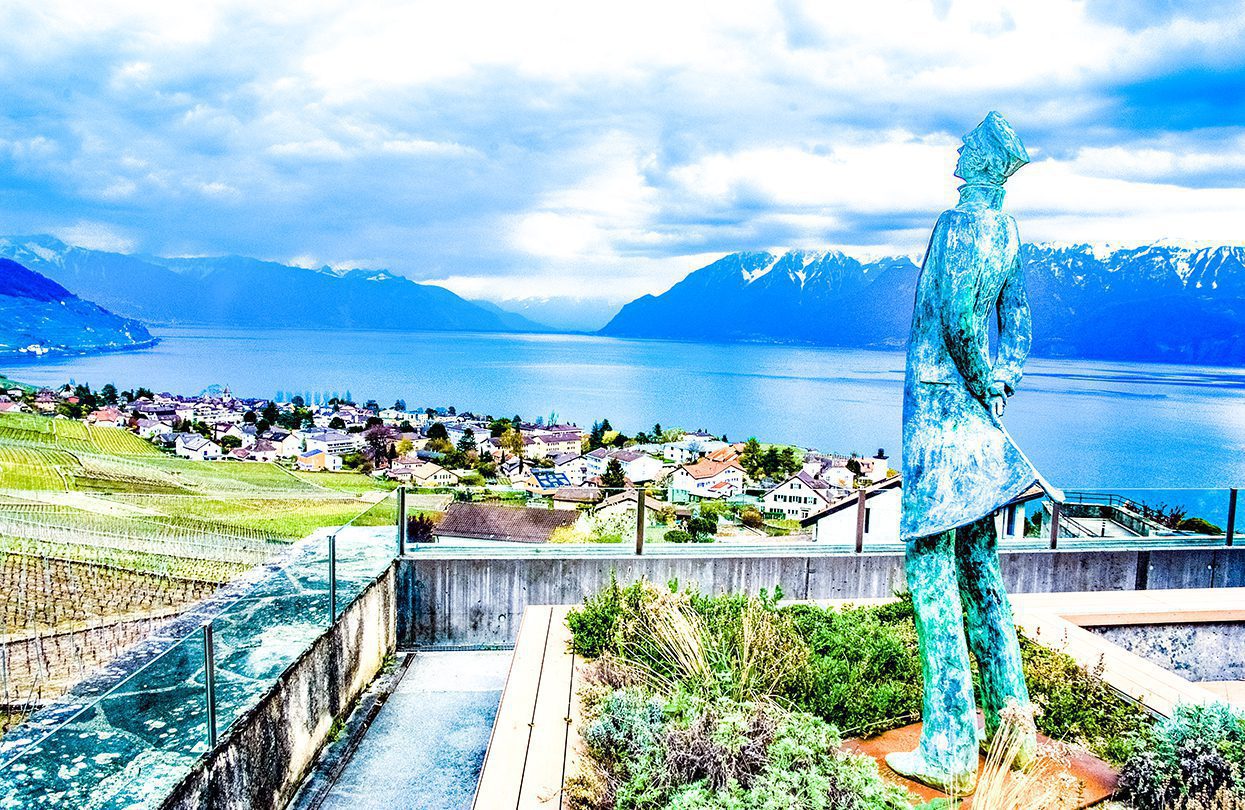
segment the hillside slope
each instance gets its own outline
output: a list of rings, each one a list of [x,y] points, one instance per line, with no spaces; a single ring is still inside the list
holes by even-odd
[[[78,354],[129,349],[151,345],[156,341],[143,325],[135,320],[120,317],[91,302],[80,298],[55,282],[13,261],[0,258],[0,357],[26,357],[63,354]]]

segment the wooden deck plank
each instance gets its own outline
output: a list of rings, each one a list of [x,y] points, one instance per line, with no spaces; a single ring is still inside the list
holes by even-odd
[[[570,633],[564,620],[570,607],[558,606],[551,610],[532,724],[518,805],[519,810],[547,810],[560,807],[570,711],[571,689],[574,660],[568,649]]]
[[[532,606],[524,611],[509,672],[478,785],[474,805],[479,810],[498,810],[517,807],[529,746],[543,660],[550,629],[552,610],[549,606]]]

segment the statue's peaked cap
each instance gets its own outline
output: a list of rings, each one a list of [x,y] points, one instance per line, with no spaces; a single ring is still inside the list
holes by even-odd
[[[963,141],[992,152],[998,158],[1003,169],[1003,178],[1008,177],[1030,161],[1026,148],[1012,127],[1001,114],[992,110],[976,128],[964,136]]]

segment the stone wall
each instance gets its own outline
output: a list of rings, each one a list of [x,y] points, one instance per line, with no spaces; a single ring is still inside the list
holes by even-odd
[[[1237,681],[1245,679],[1245,662],[1239,653],[1245,646],[1245,622],[1199,622],[1195,623],[1169,624],[1120,625],[1087,628],[1116,644],[1190,681]]]
[[[613,574],[624,584],[643,577],[662,584],[674,579],[712,593],[753,592],[780,586],[786,599],[886,597],[904,589],[903,554],[834,554],[803,556],[733,556],[723,548],[699,557],[664,555],[575,555],[487,559],[418,552],[397,561],[398,645],[403,648],[425,645],[512,645],[524,607],[530,604],[574,604],[605,586]],[[1006,552],[1002,556],[1003,573],[1012,592],[1040,592],[1245,586],[1245,547],[1241,548],[1095,551]]]
[[[292,799],[306,773],[330,735],[335,722],[343,718],[395,648],[395,568],[391,565],[341,612],[335,621],[280,677],[254,708],[242,715],[219,740],[216,749],[199,761],[160,806],[164,810],[221,810],[284,807]]]

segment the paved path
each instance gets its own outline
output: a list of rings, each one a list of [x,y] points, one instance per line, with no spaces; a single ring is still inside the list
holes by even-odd
[[[510,651],[429,651],[417,653],[410,667],[382,707],[322,805],[322,810],[452,810],[471,807],[477,779],[485,754],[511,658]]]

